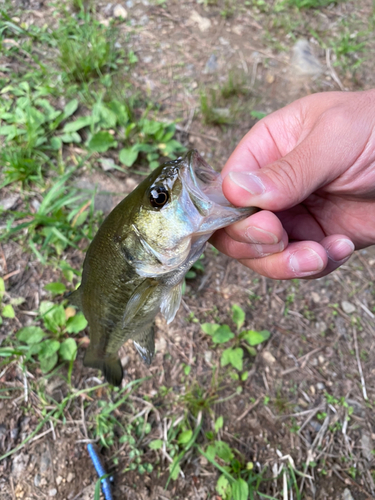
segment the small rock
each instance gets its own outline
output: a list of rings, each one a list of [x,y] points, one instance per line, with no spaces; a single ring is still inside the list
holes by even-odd
[[[262,355],[262,357],[266,364],[271,365],[275,363],[276,362],[276,358],[268,351],[264,351]]]
[[[57,495],[57,489],[55,488],[51,488],[53,489],[49,490],[49,493],[48,493],[50,497],[53,497]]]
[[[108,3],[103,10],[104,15],[107,17],[112,17],[113,13],[113,9],[114,7],[112,3]]]
[[[21,453],[15,456],[13,460],[12,467],[12,475],[17,478],[21,476],[24,470],[25,470],[29,460],[29,455],[28,455]]]
[[[201,16],[197,11],[193,10],[191,13],[190,18],[190,22],[193,24],[198,24],[198,26],[201,32],[203,32],[207,30],[211,27],[211,23],[210,19]]]
[[[127,0],[125,4],[128,9],[130,9],[134,7],[134,3],[133,0]]]
[[[342,500],[354,500],[354,499],[349,489],[347,488],[346,488],[343,493],[342,498]]]
[[[363,432],[361,437],[362,455],[369,461],[371,461],[373,457],[372,450],[373,449],[371,437],[368,433],[364,432]]]
[[[320,382],[316,384],[317,389],[319,390],[323,390],[325,389],[325,385],[322,383]]]
[[[48,451],[44,451],[41,456],[40,465],[40,473],[43,474],[49,469],[51,465],[51,461],[50,456]]]
[[[314,303],[318,304],[319,302],[320,304],[320,296],[319,294],[315,292],[311,292],[311,297]]]
[[[144,26],[148,24],[149,22],[149,18],[145,13],[140,19],[138,24],[141,26]]]
[[[166,351],[166,347],[167,347],[166,341],[162,336],[161,338],[157,339],[155,343],[155,348],[156,352],[161,352],[163,355]]]
[[[56,485],[59,486],[62,482],[63,478],[61,476],[57,476],[56,481]]]
[[[99,160],[99,164],[100,163],[103,170],[106,171],[112,170],[116,168],[116,166],[115,161],[111,158],[102,158],[100,159]]]
[[[40,474],[37,473],[34,477],[34,483],[35,487],[39,487],[41,481],[41,477]]]
[[[356,307],[351,303],[347,301],[342,301],[341,304],[343,310],[346,314],[350,314],[356,311]]]
[[[211,364],[212,358],[212,351],[205,351],[204,354],[204,358],[206,362],[206,363]]]
[[[313,53],[312,48],[307,40],[302,39],[297,41],[293,48],[292,63],[295,70],[302,75],[310,76],[314,76],[318,75],[322,72],[322,68],[319,62]]]
[[[148,64],[152,62],[153,58],[153,57],[149,55],[144,57],[143,58],[143,62],[146,64]]]
[[[318,358],[319,364],[322,364],[320,365],[324,364],[325,360],[325,358],[321,355],[319,355]]]
[[[216,72],[218,68],[217,57],[215,54],[211,54],[211,55],[208,60],[203,71],[204,74],[207,74]]]
[[[115,5],[115,6],[113,10],[113,16],[117,18],[127,19],[128,14],[126,10],[122,5],[119,4]]]
[[[71,472],[70,471],[66,479],[66,480],[68,483],[72,482],[75,477],[75,474]]]
[[[4,210],[9,210],[13,208],[16,204],[19,198],[18,196],[12,196],[1,200],[0,201],[0,208]]]

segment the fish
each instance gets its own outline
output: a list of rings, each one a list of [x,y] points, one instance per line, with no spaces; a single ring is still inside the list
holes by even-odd
[[[222,192],[222,179],[219,173],[210,167],[196,150],[190,150],[183,156],[159,166],[113,209],[103,222],[91,243],[84,259],[81,284],[69,297],[70,302],[81,309],[89,325],[90,343],[84,357],[83,366],[101,369],[106,381],[115,386],[121,385],[123,370],[118,354],[119,349],[128,339],[132,339],[135,347],[146,364],[150,364],[155,353],[154,332],[154,318],[160,311],[168,324],[172,322],[180,306],[184,276],[201,255],[210,236],[217,230],[245,218],[259,210],[254,207],[239,208],[230,204]]]

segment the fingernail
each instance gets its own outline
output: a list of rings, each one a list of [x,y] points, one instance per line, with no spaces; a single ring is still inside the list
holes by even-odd
[[[307,275],[314,274],[321,271],[324,267],[324,263],[321,257],[313,250],[309,248],[304,248],[291,254],[289,258],[289,264],[292,271],[299,275]]]
[[[278,243],[278,239],[276,235],[272,233],[259,228],[253,226],[249,226],[246,230],[244,234],[245,238],[252,243],[257,244],[274,244]]]
[[[258,253],[258,256],[255,258],[261,258],[278,253],[282,252],[283,251],[285,246],[283,241],[281,241],[276,245],[273,246],[275,247],[271,250],[268,246],[268,251],[265,251],[265,249],[264,245],[260,245],[256,244],[254,245],[255,249]]]
[[[265,193],[265,187],[261,180],[260,180],[258,176],[248,172],[239,172],[235,171],[228,173],[229,177],[235,184],[244,189],[253,195],[260,195]]]
[[[339,262],[347,258],[354,252],[355,248],[353,242],[348,239],[338,239],[331,244],[326,248],[327,254],[330,259],[335,262]]]

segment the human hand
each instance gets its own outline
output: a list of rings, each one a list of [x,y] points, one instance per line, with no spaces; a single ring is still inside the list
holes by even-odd
[[[375,90],[354,93],[334,92],[316,94],[305,97],[269,115],[256,124],[241,141],[222,170],[224,195],[236,206],[256,206],[263,210],[248,218],[219,231],[212,236],[211,241],[220,251],[236,259],[262,275],[276,279],[315,278],[328,274],[345,262],[355,250],[375,244]]]

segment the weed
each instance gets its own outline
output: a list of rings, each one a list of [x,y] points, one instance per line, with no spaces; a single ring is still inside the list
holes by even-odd
[[[123,60],[120,53],[115,47],[116,35],[116,30],[112,27],[108,28],[97,21],[88,13],[81,10],[81,14],[77,19],[72,17],[65,20],[54,34],[56,46],[59,52],[58,62],[67,79],[74,82],[87,82],[96,77],[101,76],[106,72],[116,69]]]
[[[307,9],[309,8],[314,9],[318,9],[332,4],[336,4],[340,2],[347,1],[345,0],[284,0],[284,2],[283,3],[289,6],[296,7],[299,9]]]
[[[214,89],[210,89],[208,93],[203,91],[200,94],[200,108],[203,120],[204,123],[208,125],[221,125],[233,123],[230,115],[231,113],[229,108],[221,108],[217,107],[217,103],[218,99],[217,93]]]
[[[212,337],[212,341],[216,344],[224,344],[234,339],[231,346],[224,350],[221,355],[221,366],[231,365],[237,370],[241,372],[243,368],[244,349],[252,356],[256,356],[256,351],[254,347],[267,340],[270,336],[270,332],[266,330],[261,331],[249,330],[240,331],[245,321],[245,312],[237,305],[232,305],[232,321],[236,324],[238,336],[236,337],[227,324],[222,325],[213,323],[205,323],[200,326],[204,332]]]

